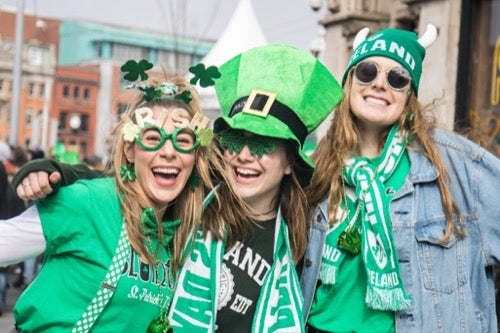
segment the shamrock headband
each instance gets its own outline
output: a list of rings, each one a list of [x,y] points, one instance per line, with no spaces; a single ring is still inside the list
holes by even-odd
[[[144,101],[142,104],[163,98],[174,99],[181,101],[188,105],[192,100],[190,91],[186,90],[179,92],[179,88],[174,83],[168,82],[163,82],[156,86],[144,84],[134,83],[125,87],[127,89],[138,89],[144,96]],[[134,60],[129,60],[120,68],[122,72],[126,73],[123,77],[126,81],[135,82],[140,78],[141,82],[147,80],[149,76],[146,71],[153,68],[153,64],[146,60],[143,59],[138,62]],[[189,82],[194,85],[199,81],[200,86],[207,87],[215,84],[213,79],[219,78],[220,74],[216,66],[212,66],[205,68],[204,64],[201,63],[188,69],[195,76]]]
[[[121,130],[125,141],[130,142],[137,140],[142,129],[147,128],[154,127],[161,130],[169,114],[172,118],[176,129],[181,129],[185,128],[193,131],[198,139],[199,136],[201,146],[208,146],[212,140],[213,136],[213,132],[207,128],[209,124],[209,118],[196,112],[191,120],[189,112],[183,108],[165,109],[161,111],[157,119],[153,118],[153,110],[148,107],[140,107],[146,103],[161,99],[167,99],[180,101],[187,105],[192,101],[191,92],[186,89],[180,93],[178,86],[171,82],[163,82],[156,86],[138,83],[134,83],[124,88],[127,89],[136,89],[143,93],[143,101],[134,112],[135,118],[135,122],[131,120],[125,123]],[[153,67],[151,63],[143,59],[138,62],[130,60],[120,67],[125,74],[124,79],[132,82],[138,80],[145,81],[150,76],[145,72]],[[190,82],[195,85],[198,79],[201,86],[208,86],[214,83],[210,79],[210,75],[217,77],[218,69],[213,66],[205,70],[204,65],[200,64],[194,67],[196,76]]]
[[[368,57],[377,56],[387,57],[397,62],[409,72],[412,79],[412,86],[417,96],[418,94],[419,83],[422,71],[422,65],[426,50],[435,40],[437,36],[437,31],[435,25],[429,24],[424,34],[419,38],[414,32],[398,29],[389,28],[381,30],[368,36],[369,28],[364,28],[359,31],[356,36],[353,43],[353,52],[351,58],[343,76],[342,84],[344,84],[350,70],[357,64]]]

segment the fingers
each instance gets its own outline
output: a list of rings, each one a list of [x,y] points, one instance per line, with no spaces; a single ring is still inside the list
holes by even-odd
[[[60,181],[61,178],[61,174],[58,172],[54,172],[50,174],[49,178],[50,184],[55,184]]]
[[[48,173],[43,171],[39,171],[37,172],[33,172],[29,174],[22,180],[16,191],[19,197],[24,200],[38,200],[44,198],[53,192],[51,184]]]

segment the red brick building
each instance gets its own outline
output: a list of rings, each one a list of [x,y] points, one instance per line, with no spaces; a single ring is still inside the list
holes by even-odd
[[[57,141],[61,141],[68,147],[77,147],[79,151],[81,160],[94,154],[94,145],[96,121],[96,108],[99,91],[99,69],[95,66],[75,66],[73,67],[59,67],[56,69],[50,114],[50,118],[57,121],[57,127],[53,126],[51,130],[56,131]]]

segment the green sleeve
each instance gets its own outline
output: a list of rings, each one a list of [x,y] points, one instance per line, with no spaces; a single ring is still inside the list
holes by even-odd
[[[63,163],[49,159],[36,159],[27,163],[17,172],[12,181],[14,188],[16,188],[20,183],[29,173],[39,171],[44,171],[50,174],[54,172],[59,172],[61,175],[61,180],[52,186],[54,191],[56,193],[60,186],[65,186],[70,185],[80,179],[88,179],[101,178],[106,176],[106,172],[99,170],[94,170],[83,164],[78,164],[72,165]]]

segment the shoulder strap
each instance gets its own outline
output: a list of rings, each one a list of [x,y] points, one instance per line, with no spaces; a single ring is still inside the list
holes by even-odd
[[[81,332],[89,332],[95,322],[113,295],[116,288],[117,283],[119,279],[130,249],[126,232],[125,223],[123,223],[117,247],[111,264],[108,269],[105,279],[100,285],[100,287],[96,294],[82,315],[80,319],[75,325],[72,330],[72,333]]]

